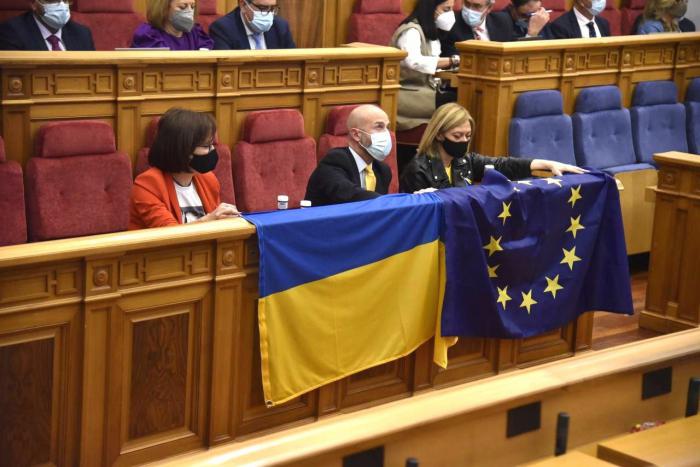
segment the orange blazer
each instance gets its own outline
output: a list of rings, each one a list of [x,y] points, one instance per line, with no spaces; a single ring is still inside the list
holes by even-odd
[[[157,168],[150,168],[135,178],[130,198],[130,215],[128,229],[133,230],[182,224],[181,212],[176,194],[173,177]],[[195,174],[193,179],[198,194],[202,202],[206,213],[212,212],[220,203],[220,185],[215,175],[211,172],[204,174]]]

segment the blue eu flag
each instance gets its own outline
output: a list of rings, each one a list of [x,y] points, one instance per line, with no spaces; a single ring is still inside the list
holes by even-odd
[[[512,182],[495,170],[488,170],[481,185],[467,189],[448,189],[435,193],[443,200],[444,216],[441,238],[445,245],[447,279],[442,316],[442,335],[502,338],[526,338],[564,326],[586,311],[607,311],[632,315],[633,310],[618,190],[614,179],[601,172]]]

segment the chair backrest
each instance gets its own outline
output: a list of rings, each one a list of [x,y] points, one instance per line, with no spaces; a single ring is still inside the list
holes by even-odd
[[[220,184],[220,193],[221,201],[230,204],[236,204],[235,193],[233,185],[232,166],[232,160],[231,151],[228,145],[221,143],[218,138],[217,133],[214,138],[214,143],[219,159],[216,167],[213,172]],[[154,117],[148,125],[146,132],[146,142],[147,146],[139,150],[134,170],[134,175],[137,176],[149,168],[148,158],[150,149],[157,133],[159,117]]]
[[[687,124],[686,128],[688,141],[688,148],[691,153],[700,154],[700,78],[695,78],[689,86],[686,92],[686,120]]]
[[[6,20],[24,13],[28,11],[31,4],[31,0],[0,0],[0,22],[6,21]]]
[[[555,90],[547,90],[545,91],[534,91],[522,93],[518,98],[515,108],[514,116],[511,120],[509,136],[509,155],[516,157],[534,157],[554,160],[571,164],[575,164],[571,118],[563,112],[563,100],[560,92]]]
[[[401,22],[405,17],[401,10],[401,0],[357,0],[353,14],[351,15],[348,30],[348,42],[361,42],[382,45],[388,45],[394,32]]]
[[[0,230],[0,246],[24,243],[27,241],[27,227],[25,213],[24,186],[21,165],[14,161],[7,161],[5,151],[3,138],[0,136],[0,211],[3,217],[3,226]]]
[[[320,161],[327,153],[331,148],[348,147],[347,133],[348,135],[347,122],[348,116],[358,105],[347,105],[332,108],[329,112],[326,122],[326,129],[324,134],[319,138],[317,154],[317,160]],[[398,187],[397,145],[395,134],[391,131],[392,141],[392,151],[384,162],[390,167],[392,175],[392,180],[389,186],[389,193],[398,193]]]
[[[615,86],[600,86],[582,89],[576,100],[575,112],[572,116],[574,132],[574,143],[576,158],[578,165],[600,169],[636,164],[636,159],[632,139],[631,123],[629,110],[622,107],[620,90]]]
[[[638,18],[643,12],[645,6],[646,0],[629,0],[628,4],[620,10],[622,19],[621,20],[621,34],[626,35],[635,34],[635,25]]]
[[[207,33],[210,25],[220,17],[217,11],[217,4],[216,0],[197,0],[197,6],[198,14],[197,21],[203,28]]]
[[[599,15],[608,21],[610,28],[610,32],[612,36],[617,36],[621,35],[622,27],[622,15],[619,9],[615,7],[613,0],[607,0],[606,7],[604,11]]]
[[[111,126],[105,122],[84,120],[50,123],[40,127],[36,138],[35,156],[28,161],[26,168],[26,198],[29,234],[30,240],[45,240],[126,230],[129,216],[129,199],[132,183],[131,166],[127,155],[116,150],[115,138]]]
[[[252,112],[248,114],[245,121],[243,138],[234,149],[235,156],[233,160],[235,191],[239,209],[246,212],[272,210],[277,208],[277,195],[288,195],[290,208],[297,207],[304,196],[307,182],[316,165],[316,144],[313,139],[305,136],[303,117],[299,111],[292,109],[277,109]]]
[[[92,33],[96,50],[111,50],[130,46],[135,29],[145,20],[142,16],[134,12],[133,5],[133,0],[79,0],[75,6],[75,12],[72,12],[72,18],[77,22],[89,27]]]
[[[686,132],[686,123],[685,106],[677,102],[678,91],[674,81],[651,81],[638,83],[635,89],[633,100],[633,105],[630,109],[632,124],[632,131],[635,150],[638,162],[653,163],[653,155],[660,152],[673,151],[687,152],[688,148]]]
[[[551,10],[550,15],[550,21],[554,21],[565,13],[566,13],[567,9],[566,0],[542,0],[542,6],[547,9]]]

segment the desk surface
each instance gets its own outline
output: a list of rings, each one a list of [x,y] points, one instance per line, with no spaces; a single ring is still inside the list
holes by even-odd
[[[577,451],[571,451],[561,456],[548,458],[522,465],[522,467],[579,467],[583,466],[590,467],[596,467],[613,466],[615,465],[607,462],[584,453]]]
[[[598,458],[621,465],[633,466],[659,465],[664,467],[679,466],[695,466],[700,465],[700,416],[695,416],[674,421],[652,429],[619,437],[598,444]]]

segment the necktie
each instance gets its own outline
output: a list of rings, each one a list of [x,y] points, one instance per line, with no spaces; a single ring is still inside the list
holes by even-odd
[[[260,33],[254,33],[253,36],[255,43],[256,46],[256,50],[261,50],[263,49],[262,42],[262,34]]]
[[[479,26],[474,28],[474,33],[475,31],[474,38],[476,40],[482,40],[482,35],[484,30],[483,27]]]
[[[61,51],[60,45],[60,41],[58,37],[54,35],[49,35],[46,39],[49,43],[51,46],[51,50],[54,51]]]
[[[375,191],[376,187],[376,177],[373,171],[371,163],[365,167],[364,171],[365,175],[365,189],[368,191]]]
[[[589,30],[589,36],[590,38],[594,38],[597,37],[595,26],[594,22],[590,21],[592,22],[587,23],[587,26]]]

